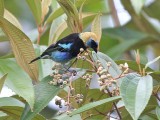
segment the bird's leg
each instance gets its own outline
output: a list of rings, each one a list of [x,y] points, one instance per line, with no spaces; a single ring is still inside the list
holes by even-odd
[[[68,68],[64,68],[67,69],[65,70],[71,72],[75,75],[76,75],[76,71],[75,70],[71,71],[69,70],[71,67],[72,66],[77,62],[77,57],[70,65]]]
[[[66,70],[67,71],[72,72],[74,76],[78,73],[74,70],[72,71],[69,71],[70,67],[72,66],[77,62],[78,58],[76,57],[76,58],[70,65]],[[80,56],[84,51],[85,50],[80,50],[80,52],[77,56]]]
[[[73,64],[77,62],[77,57],[70,65],[67,70],[69,70],[69,68],[73,65],[75,65]]]
[[[77,57],[69,66],[69,68],[67,65],[63,64],[62,64],[65,70],[63,71],[68,72],[72,72],[68,69],[72,68],[70,67],[73,66],[73,64],[77,61]]]

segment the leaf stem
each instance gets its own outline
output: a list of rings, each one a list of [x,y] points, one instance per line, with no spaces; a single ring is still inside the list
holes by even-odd
[[[43,33],[46,26],[42,26],[42,24],[38,25],[38,35],[37,44],[39,45],[40,44],[40,40],[42,33]]]
[[[160,101],[160,96],[159,98],[158,93],[154,93],[153,91],[153,95],[158,99],[156,100]]]
[[[87,59],[85,60],[90,63],[93,69],[96,71],[96,68],[94,64],[91,60]]]
[[[91,57],[89,52],[91,51],[87,50],[86,52],[88,53],[88,58],[89,56],[90,61],[92,61],[92,65],[94,66],[95,71],[97,71],[97,67],[94,63],[93,59]]]
[[[72,84],[73,72],[71,78],[69,81],[69,86],[68,91],[67,102],[68,108],[67,106],[67,111],[69,111],[70,107],[70,95],[72,87]]]
[[[141,66],[142,65],[138,64],[140,74],[143,75],[142,71]]]
[[[158,100],[159,102],[160,100],[160,96],[159,98],[158,94],[155,94],[155,96]]]
[[[122,119],[121,115],[115,102],[113,102],[113,104],[116,110],[120,120]],[[107,87],[106,89],[110,97],[112,97],[112,95],[109,89]]]

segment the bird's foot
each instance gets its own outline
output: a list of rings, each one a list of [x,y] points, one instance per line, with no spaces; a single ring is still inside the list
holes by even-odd
[[[72,70],[72,72],[71,72],[73,76],[76,76],[77,75],[77,71],[76,70]]]
[[[78,71],[69,69],[64,71],[67,73],[67,72],[73,75],[74,76],[78,75],[77,74],[77,72]]]

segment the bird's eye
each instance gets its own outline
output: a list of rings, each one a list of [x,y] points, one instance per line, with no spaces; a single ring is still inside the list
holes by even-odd
[[[93,40],[91,42],[91,47],[93,48],[97,48],[98,47],[98,43]]]

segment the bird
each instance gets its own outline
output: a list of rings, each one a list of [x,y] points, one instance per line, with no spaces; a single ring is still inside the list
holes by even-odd
[[[29,64],[30,64],[40,59],[50,59],[58,63],[60,63],[64,64],[68,62],[74,58],[76,58],[80,52],[80,50],[82,47],[84,51],[88,49],[88,48],[92,48],[97,54],[98,46],[98,42],[97,35],[95,33],[91,32],[84,32],[80,33],[74,33],[70,34],[67,36],[61,39],[55,43],[50,45],[41,55],[36,58],[32,60],[31,60]]]

